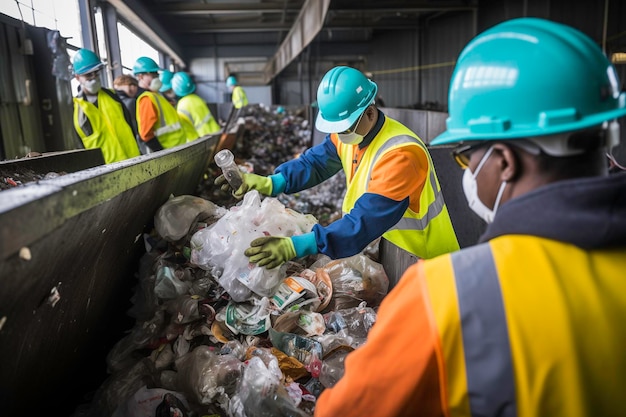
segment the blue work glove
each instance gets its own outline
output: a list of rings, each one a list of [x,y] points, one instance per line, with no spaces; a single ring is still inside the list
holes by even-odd
[[[250,262],[260,267],[265,267],[269,270],[280,266],[286,262],[296,257],[296,251],[292,239],[288,237],[279,237],[269,236],[255,239],[250,243],[250,247],[243,253],[248,256]]]
[[[256,189],[261,194],[268,196],[272,194],[272,187],[273,187],[271,178],[250,173],[242,173],[243,184],[235,191],[234,189],[232,193],[235,198],[241,199],[248,191]],[[214,184],[220,186],[221,190],[227,192],[231,191],[231,188],[223,174],[215,178]]]

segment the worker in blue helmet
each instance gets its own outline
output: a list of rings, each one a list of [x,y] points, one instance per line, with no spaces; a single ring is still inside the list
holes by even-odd
[[[172,79],[172,89],[179,98],[177,105],[177,110],[182,119],[188,120],[194,127],[200,136],[203,136],[218,132],[221,128],[213,116],[206,102],[199,96],[195,93],[196,89],[196,85],[189,74],[185,72],[176,72]]]
[[[619,141],[617,118],[626,116],[626,100],[614,68],[593,39],[571,27],[538,18],[520,18],[502,22],[473,38],[458,57],[450,84],[448,129],[431,143],[453,148],[452,155],[464,171],[463,186],[470,207],[489,224],[479,244],[411,266],[379,307],[377,318],[366,342],[346,357],[344,376],[333,387],[325,390],[316,401],[315,417],[351,415],[420,416],[623,416],[623,395],[626,384],[626,329],[620,318],[626,315],[626,173],[608,175],[606,153]]]
[[[172,105],[159,91],[163,85],[159,74],[162,70],[154,60],[144,56],[137,59],[133,66],[133,73],[143,91],[137,98],[137,118],[138,133],[150,150],[154,152],[186,143],[188,134],[175,109]]]
[[[174,74],[171,70],[164,69],[159,72],[159,78],[163,85],[159,88],[159,92],[169,101],[172,106],[176,107],[177,101],[177,97],[175,93],[172,88],[172,79]]]
[[[101,149],[105,163],[110,163],[120,161],[140,155],[139,149],[135,139],[135,131],[131,116],[123,103],[113,91],[101,86],[101,71],[104,65],[93,51],[86,49],[78,49],[73,58],[73,68],[76,80],[80,83],[80,93],[73,99],[74,107],[73,121],[75,130],[83,147],[87,149],[97,148]]]
[[[327,72],[322,79],[317,92],[319,110],[315,128],[328,134],[323,143],[307,150],[298,158],[280,165],[270,177],[244,173],[244,183],[233,195],[240,197],[249,190],[256,188],[261,194],[275,196],[283,192],[294,193],[314,186],[343,170],[348,181],[342,209],[344,214],[342,218],[325,227],[316,224],[310,233],[292,237],[269,236],[254,240],[246,253],[252,263],[272,269],[293,258],[320,253],[335,259],[355,255],[382,236],[382,245],[391,245],[423,259],[460,249],[429,152],[421,139],[407,127],[387,116],[373,104],[378,87],[359,70],[345,66],[338,66]],[[225,181],[220,176],[215,182],[222,185]]]
[[[226,81],[226,85],[228,89],[231,94],[232,104],[235,109],[240,109],[248,104],[248,99],[244,89],[239,83],[235,75],[228,76]]]

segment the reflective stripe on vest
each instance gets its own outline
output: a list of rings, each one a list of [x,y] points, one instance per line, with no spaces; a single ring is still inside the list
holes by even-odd
[[[166,125],[164,113],[159,99],[158,100],[158,96],[154,101],[158,107],[159,115],[159,119],[161,127],[155,130],[155,135],[157,138],[162,135],[176,131],[182,128],[182,127],[179,121],[169,125]]]
[[[434,171],[430,169],[429,181],[435,195],[435,198],[429,206],[427,212],[421,219],[409,218],[404,217],[389,230],[399,229],[397,230],[423,230],[428,226],[430,221],[440,214],[445,204],[442,191],[438,189]],[[371,173],[379,157],[390,147],[407,143],[414,143],[423,148],[426,153],[427,151],[422,143],[413,137],[405,135],[401,135],[390,139],[383,144],[375,154],[367,176],[366,189],[371,178]]]
[[[183,144],[187,141],[186,133],[180,121],[180,116],[174,107],[161,95],[150,91],[146,91],[139,96],[138,101],[147,96],[156,108],[158,119],[159,127],[154,130],[155,136],[161,144],[163,148],[170,148],[178,145]],[[140,127],[142,123],[140,117],[139,107],[137,110],[137,120]]]
[[[508,329],[500,285],[489,242],[450,254],[453,265],[462,330],[469,401],[472,416],[517,416],[515,384]]]

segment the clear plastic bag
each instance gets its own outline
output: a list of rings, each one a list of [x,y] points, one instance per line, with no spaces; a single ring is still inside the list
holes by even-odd
[[[210,404],[223,395],[229,396],[234,394],[243,370],[243,363],[232,355],[215,355],[207,345],[200,345],[186,355],[176,361],[177,377],[177,385],[181,391],[193,398],[200,404]]]
[[[292,236],[309,232],[317,221],[311,215],[303,215],[286,208],[275,198],[266,198],[262,201],[259,193],[254,190],[247,193],[240,204],[233,207],[214,224],[195,233],[191,239],[191,263],[210,272],[217,277],[220,284],[231,296],[234,301],[243,302],[250,298],[253,292],[261,296],[270,297],[285,277],[286,265],[269,270],[250,263],[244,253],[254,239],[265,236]]]
[[[332,283],[333,294],[329,304],[321,313],[358,306],[363,300],[371,307],[377,307],[388,292],[389,281],[382,265],[372,260],[367,256],[362,254],[358,254],[351,257],[331,261],[322,267],[315,270],[316,274],[319,274],[322,281],[330,279]]]

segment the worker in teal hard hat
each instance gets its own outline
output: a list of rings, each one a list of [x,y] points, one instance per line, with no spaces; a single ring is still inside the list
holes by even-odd
[[[187,142],[187,133],[175,109],[165,97],[158,92],[163,84],[158,73],[162,70],[153,59],[144,56],[137,59],[133,66],[133,73],[138,80],[139,86],[145,90],[137,98],[137,122],[139,135],[151,151],[158,151],[166,148],[170,148]]]
[[[253,241],[246,253],[252,263],[272,269],[293,258],[320,253],[335,259],[355,255],[382,236],[384,245],[393,245],[421,258],[428,258],[459,249],[458,243],[429,152],[419,136],[397,121],[387,116],[373,104],[378,87],[359,70],[345,66],[337,66],[326,73],[322,79],[317,92],[319,110],[315,128],[328,134],[323,143],[306,151],[298,158],[280,165],[270,177],[244,173],[244,183],[233,195],[240,197],[249,190],[257,189],[261,194],[275,196],[281,193],[294,193],[314,186],[343,170],[347,178],[347,189],[343,203],[343,218],[325,227],[316,224],[311,233],[290,237],[269,236]],[[224,179],[220,177],[215,180],[218,185],[224,184]]]
[[[195,93],[196,89],[196,85],[189,74],[185,72],[176,72],[172,79],[172,89],[179,98],[177,105],[177,110],[181,118],[187,119],[194,127],[200,136],[208,135],[220,131],[220,127],[211,112],[205,101]]]
[[[626,173],[608,174],[606,153],[618,142],[619,129],[615,118],[626,116],[626,95],[620,91],[616,71],[594,40],[572,27],[537,18],[520,18],[502,22],[473,38],[458,56],[450,84],[447,128],[431,145],[453,147],[452,155],[464,170],[463,187],[470,207],[489,224],[478,245],[412,265],[395,288],[384,298],[366,342],[346,357],[343,378],[318,396],[314,417],[352,415],[419,416],[618,416],[623,414],[623,388],[626,384],[626,328],[618,318],[626,316]]]
[[[235,109],[240,109],[248,104],[248,99],[246,94],[243,88],[239,84],[237,79],[235,75],[231,75],[227,77],[226,83],[227,87],[231,93],[232,97],[232,104]]]
[[[80,93],[73,99],[74,107],[73,121],[75,130],[84,148],[88,149],[97,148],[101,149],[105,163],[111,163],[141,155],[135,139],[135,132],[131,117],[123,103],[112,90],[101,87],[101,70],[105,66],[93,51],[86,49],[78,49],[73,58],[73,68],[76,80],[80,83]]]
[[[159,88],[159,92],[169,101],[172,106],[176,107],[177,102],[177,98],[175,93],[172,88],[172,79],[174,74],[171,70],[164,69],[159,72],[159,78],[163,85]]]

